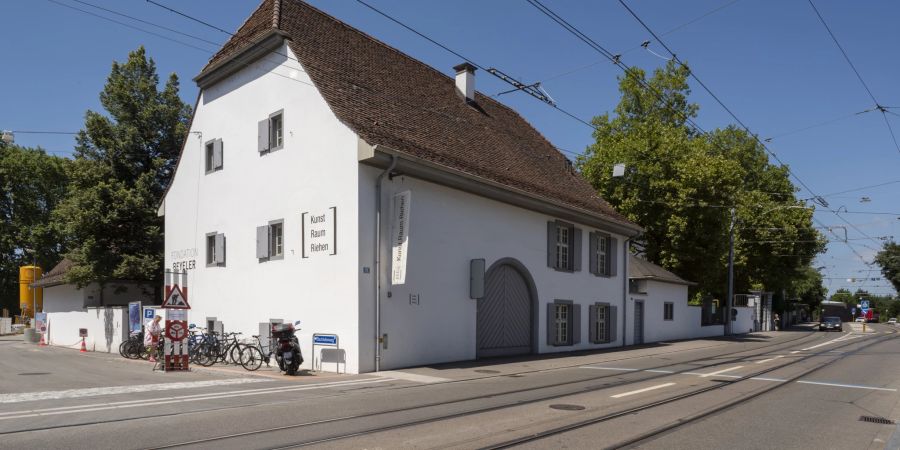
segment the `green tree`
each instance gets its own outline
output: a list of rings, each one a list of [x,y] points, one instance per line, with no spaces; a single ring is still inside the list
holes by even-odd
[[[20,266],[29,265],[36,259],[38,264],[46,270],[58,261],[64,249],[58,230],[51,225],[50,217],[53,209],[65,193],[68,179],[66,171],[70,161],[64,158],[49,155],[42,149],[17,146],[0,142],[0,308],[9,308],[13,314],[18,314],[19,300],[18,270]],[[34,255],[26,253],[25,248],[36,250]]]
[[[753,286],[762,286],[767,290],[778,291],[789,288],[794,278],[802,278],[815,255],[824,249],[824,241],[812,226],[812,211],[798,201],[786,168],[771,165],[764,149],[754,137],[733,126],[700,135],[687,122],[696,117],[700,107],[689,102],[688,68],[671,62],[648,78],[642,69],[633,68],[620,79],[619,87],[622,97],[614,112],[593,118],[595,141],[577,161],[579,169],[605,199],[629,219],[642,225],[646,230],[638,242],[647,259],[698,283],[698,293],[725,298],[731,207],[735,209],[736,220],[735,267],[735,292],[746,292]],[[624,177],[612,178],[612,166],[623,162],[628,169]]]
[[[882,250],[875,256],[875,263],[881,267],[882,274],[893,286],[896,292],[900,292],[900,244],[892,241],[884,243]]]
[[[106,84],[99,98],[109,116],[92,111],[86,113],[85,127],[78,135],[74,162],[70,170],[71,182],[67,196],[54,213],[55,222],[64,230],[70,250],[66,255],[75,263],[68,275],[69,281],[81,286],[94,282],[104,283],[114,279],[160,281],[162,273],[163,222],[156,213],[160,199],[172,175],[181,146],[187,134],[190,109],[178,96],[179,83],[176,74],[170,75],[162,90],[158,90],[159,80],[153,60],[148,58],[143,47],[130,53],[125,63],[114,62]]]
[[[849,307],[855,307],[857,301],[856,297],[848,290],[842,288],[835,291],[835,292],[831,297],[831,301],[839,302],[843,302]]]

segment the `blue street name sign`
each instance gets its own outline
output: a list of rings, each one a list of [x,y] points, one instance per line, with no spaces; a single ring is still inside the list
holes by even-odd
[[[315,335],[313,340],[314,344],[331,345],[337,345],[337,335]]]

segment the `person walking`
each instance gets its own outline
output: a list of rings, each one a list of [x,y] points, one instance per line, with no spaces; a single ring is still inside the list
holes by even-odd
[[[144,346],[149,349],[149,362],[156,362],[157,349],[162,331],[162,328],[160,324],[161,316],[157,315],[146,325]]]

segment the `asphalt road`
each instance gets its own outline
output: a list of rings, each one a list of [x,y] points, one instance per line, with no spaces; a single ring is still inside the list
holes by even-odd
[[[875,326],[875,332],[820,333],[806,330],[754,334],[735,339],[713,339],[665,343],[615,351],[463,363],[358,376],[251,376],[237,369],[166,374],[152,371],[147,363],[126,361],[114,355],[83,354],[67,349],[47,349],[0,338],[0,448],[223,448],[292,448],[302,446],[325,448],[593,448],[628,446],[647,448],[816,448],[879,449],[900,447],[897,425],[862,422],[860,415],[900,420],[900,343],[893,328]]]

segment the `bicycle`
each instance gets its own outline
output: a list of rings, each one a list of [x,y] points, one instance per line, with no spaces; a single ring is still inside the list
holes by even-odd
[[[264,361],[269,368],[271,351],[267,350],[262,346],[262,342],[259,335],[253,335],[252,338],[256,341],[255,345],[247,344],[243,344],[241,355],[241,366],[248,371],[254,371],[259,369]]]

